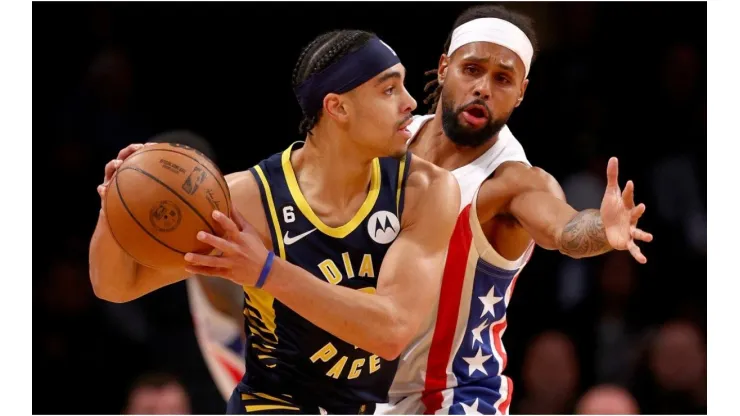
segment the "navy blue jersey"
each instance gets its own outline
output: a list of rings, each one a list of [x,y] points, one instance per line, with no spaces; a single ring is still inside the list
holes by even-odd
[[[354,217],[347,224],[337,227],[327,226],[315,215],[300,190],[290,160],[291,152],[299,143],[261,162],[250,170],[257,180],[276,255],[304,269],[325,282],[371,293],[375,292],[381,264],[388,249],[399,233],[405,187],[409,169],[410,153],[401,159],[383,158],[374,160],[370,187],[366,199]],[[247,334],[245,383],[256,388],[280,389],[279,393],[297,395],[327,409],[385,401],[398,364],[397,360],[388,361],[341,340],[304,319],[263,290],[245,286],[245,330]],[[332,313],[331,305],[326,305],[326,313]]]

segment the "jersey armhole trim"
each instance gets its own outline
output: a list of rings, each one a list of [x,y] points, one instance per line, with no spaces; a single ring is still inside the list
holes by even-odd
[[[397,189],[396,196],[397,216],[400,222],[404,207],[405,189],[410,170],[410,165],[412,156],[410,152],[407,152],[405,156],[401,160],[399,164],[398,179]]]
[[[474,194],[471,204],[471,208],[469,220],[469,224],[473,235],[473,244],[481,259],[494,266],[507,270],[517,270],[524,266],[527,262],[534,247],[533,240],[528,247],[520,257],[513,261],[506,259],[497,252],[490,243],[485,235],[478,219],[477,210],[477,199],[480,186]]]
[[[251,170],[258,180],[262,202],[268,216],[269,227],[272,235],[273,245],[273,249],[277,249],[278,253],[277,253],[284,261],[286,258],[284,244],[279,221],[272,194],[270,186],[260,165],[256,165]]]

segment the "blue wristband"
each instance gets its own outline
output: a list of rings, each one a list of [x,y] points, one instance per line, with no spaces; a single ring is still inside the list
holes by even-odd
[[[264,284],[267,278],[272,266],[274,258],[274,252],[270,251],[268,254],[266,261],[263,267],[255,286],[257,288],[261,288]]]

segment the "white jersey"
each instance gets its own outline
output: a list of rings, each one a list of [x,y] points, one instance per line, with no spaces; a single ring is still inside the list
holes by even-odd
[[[506,310],[518,275],[527,262],[534,247],[533,243],[519,259],[510,261],[500,256],[488,242],[478,221],[475,202],[479,187],[503,162],[516,161],[529,164],[522,147],[506,126],[500,132],[496,143],[476,160],[452,172],[459,184],[462,198],[458,220],[449,245],[441,288],[434,310],[420,333],[400,358],[399,366],[389,393],[389,404],[377,406],[376,414],[458,414],[479,412],[485,414],[508,414],[513,386],[510,379],[502,374],[507,362],[507,356],[501,340],[507,325]],[[423,125],[434,116],[416,116],[409,128],[414,138]]]

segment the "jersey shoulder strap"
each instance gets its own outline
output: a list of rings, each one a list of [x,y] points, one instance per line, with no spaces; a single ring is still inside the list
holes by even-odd
[[[394,196],[395,201],[396,215],[400,221],[404,206],[405,194],[405,190],[410,170],[411,152],[407,152],[401,159],[388,157],[380,158],[380,162],[383,180],[382,183],[382,188],[390,190]]]
[[[284,180],[280,181],[282,177],[281,160],[282,151],[260,162],[249,170],[254,176],[259,186],[261,202],[267,219],[273,245],[273,252],[278,255],[285,260],[285,248],[283,242],[276,202],[285,189]]]

